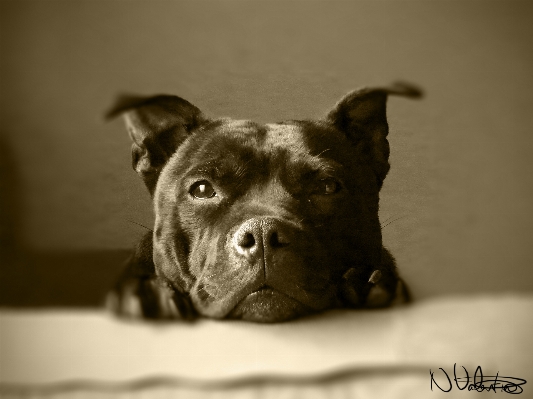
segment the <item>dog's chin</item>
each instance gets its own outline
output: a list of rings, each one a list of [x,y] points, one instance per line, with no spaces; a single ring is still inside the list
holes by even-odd
[[[257,322],[269,323],[280,322],[292,319],[313,313],[312,309],[287,295],[284,294],[279,291],[269,287],[264,287],[249,294],[237,304],[227,317],[234,319],[240,319]]]

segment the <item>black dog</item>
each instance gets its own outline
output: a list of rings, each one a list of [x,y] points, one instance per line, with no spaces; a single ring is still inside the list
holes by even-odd
[[[325,118],[318,120],[296,120],[264,125],[249,121],[206,118],[198,108],[177,96],[123,97],[109,114],[110,118],[123,112],[132,142],[132,167],[141,175],[153,199],[156,219],[154,230],[143,238],[123,275],[108,298],[108,306],[119,315],[134,317],[190,319],[199,315],[215,318],[236,318],[264,322],[282,321],[331,308],[348,307],[380,307],[407,300],[407,291],[398,276],[393,258],[383,246],[378,214],[379,192],[389,168],[388,126],[386,116],[386,101],[389,94],[419,98],[421,91],[407,84],[397,84],[390,87],[354,91],[343,98]]]

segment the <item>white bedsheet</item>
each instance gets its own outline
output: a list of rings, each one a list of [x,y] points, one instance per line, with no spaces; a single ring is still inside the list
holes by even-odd
[[[0,313],[0,383],[4,390],[29,386],[49,388],[58,383],[89,381],[101,384],[152,380],[152,388],[173,381],[174,390],[184,389],[190,382],[194,386],[208,386],[245,378],[260,377],[256,384],[266,390],[263,378],[295,377],[312,385],[324,375],[350,373],[357,375],[383,394],[389,383],[395,393],[402,389],[423,390],[418,397],[438,397],[439,391],[430,392],[430,370],[439,372],[437,382],[446,381],[438,368],[443,368],[453,377],[453,364],[466,367],[472,376],[477,366],[481,366],[485,375],[513,376],[527,380],[522,397],[533,397],[533,295],[512,294],[471,297],[443,297],[396,308],[376,311],[332,311],[324,314],[287,323],[265,325],[231,321],[201,320],[192,324],[184,323],[158,324],[119,321],[100,311],[25,311],[4,309]],[[466,390],[460,393],[469,396],[477,394]]]

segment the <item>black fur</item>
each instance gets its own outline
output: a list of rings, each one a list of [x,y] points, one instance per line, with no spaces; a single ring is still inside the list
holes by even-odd
[[[206,118],[199,109],[179,97],[167,96],[122,98],[109,115],[125,112],[127,126],[133,141],[132,166],[140,174],[153,197],[156,216],[154,232],[145,236],[108,299],[109,306],[119,315],[134,317],[191,319],[199,315],[217,318],[241,318],[254,321],[276,322],[337,307],[380,307],[407,300],[407,292],[397,273],[393,257],[383,246],[378,215],[380,188],[389,169],[389,147],[387,139],[386,100],[388,93],[418,98],[421,92],[409,85],[399,84],[390,88],[364,89],[350,93],[323,119],[312,121],[292,121],[263,125],[248,121]]]

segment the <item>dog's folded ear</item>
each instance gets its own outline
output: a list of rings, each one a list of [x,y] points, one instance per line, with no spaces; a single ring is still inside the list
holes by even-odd
[[[130,95],[122,95],[117,100],[115,104],[106,115],[108,119],[123,114],[128,132],[133,142],[132,147],[132,165],[135,171],[141,175],[151,195],[153,194],[161,169],[183,141],[189,136],[192,131],[202,125],[206,120],[199,109],[187,101],[177,96],[161,95],[145,97]]]
[[[346,134],[349,139],[360,148],[368,158],[376,175],[378,187],[381,187],[390,167],[388,162],[389,154],[389,144],[387,139],[388,131],[388,126],[386,114],[386,103],[388,95],[398,95],[413,98],[420,98],[422,94],[421,90],[410,84],[397,82],[389,87],[375,88],[365,88],[354,91],[342,98],[327,116],[327,121],[332,124],[339,130]]]

